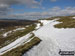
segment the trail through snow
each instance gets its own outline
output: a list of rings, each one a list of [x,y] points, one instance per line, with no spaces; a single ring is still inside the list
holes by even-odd
[[[53,25],[60,23],[55,21],[56,20],[51,20],[50,22],[42,27],[33,33],[40,38],[41,39],[42,39],[41,43],[33,48],[22,56],[61,56],[58,54],[59,50],[60,49],[64,51],[74,51],[75,49],[75,28],[70,28],[72,29],[66,28],[68,29],[61,28],[63,29],[54,28]]]

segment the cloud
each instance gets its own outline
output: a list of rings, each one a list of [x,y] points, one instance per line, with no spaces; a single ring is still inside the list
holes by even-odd
[[[34,8],[39,8],[41,4],[41,2],[43,0],[40,0],[40,2],[39,2],[35,0],[0,0],[0,15],[5,15],[9,13],[7,12],[9,12],[13,9],[10,9],[10,6],[16,4],[22,4],[26,6],[27,8],[31,8],[29,7]]]
[[[7,7],[14,4],[23,4],[29,7],[36,5],[36,6],[41,4],[41,2],[43,0],[40,0],[40,2],[39,2],[35,0],[0,0],[0,7]]]
[[[8,15],[6,14],[9,13],[11,10],[13,13],[13,9],[10,8],[11,5],[18,4],[22,4],[26,6],[28,8],[39,8],[44,9],[46,8],[42,7],[42,2],[45,0],[40,0],[40,2],[39,2],[35,0],[0,0],[0,18],[7,18],[5,17],[10,18],[21,18],[19,19],[24,18],[22,19],[26,18],[24,19],[30,19],[28,18],[32,19],[43,18],[55,16],[62,16],[71,15],[75,15],[75,7],[67,7],[63,9],[61,9],[61,8],[57,6],[52,8],[49,8],[48,11],[38,12],[26,12],[28,13],[25,12],[21,14],[21,13],[14,14]],[[56,0],[49,0],[53,2],[58,1]],[[18,10],[17,9],[17,11],[18,11]]]
[[[55,16],[64,16],[71,15],[75,15],[75,7],[67,7],[63,9],[60,8],[60,7],[56,7],[58,8],[54,10],[54,9],[53,7],[51,12],[50,10],[50,15]]]
[[[61,10],[61,8],[57,6],[49,9],[51,10],[49,11],[57,11]]]
[[[49,0],[52,2],[56,2],[58,0]]]
[[[29,12],[25,13],[27,12],[20,14],[16,14],[10,15],[10,18],[15,18],[22,19],[20,18],[25,19],[33,19],[46,18],[54,16],[64,16],[71,15],[75,15],[75,7],[67,7],[63,9],[61,9],[61,8],[57,6],[49,9],[47,10],[49,11],[37,12]]]

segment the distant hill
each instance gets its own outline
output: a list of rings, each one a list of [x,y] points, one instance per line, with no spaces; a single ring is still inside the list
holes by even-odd
[[[25,20],[21,19],[23,20],[19,19],[0,19],[0,28],[2,28],[14,26],[22,26],[26,25],[24,26],[35,23],[37,21],[33,20]]]

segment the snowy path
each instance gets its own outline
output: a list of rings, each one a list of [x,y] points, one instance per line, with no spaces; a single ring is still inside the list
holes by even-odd
[[[42,27],[38,30],[33,33],[37,36],[41,39],[42,39],[42,42],[37,46],[36,46],[28,52],[22,56],[61,56],[58,54],[59,50],[60,49],[65,51],[68,50],[70,51],[70,50],[74,51],[75,49],[75,29],[74,28],[70,29],[62,29],[64,28],[60,29],[55,28],[52,26],[58,23],[58,22],[51,21],[50,23]]]
[[[11,50],[12,49],[13,49],[23,44],[24,44],[25,40],[26,42],[30,36],[32,36],[32,34],[28,33],[30,34],[24,35],[26,36],[21,37],[15,41],[8,45],[0,49],[0,55],[1,55]]]

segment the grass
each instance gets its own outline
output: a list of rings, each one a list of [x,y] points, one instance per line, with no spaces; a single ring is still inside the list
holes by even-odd
[[[22,31],[17,31],[14,33],[5,38],[0,38],[0,48],[1,48],[7,45],[16,40],[16,39],[21,37],[34,30],[36,26],[37,25],[32,24],[34,25],[32,25],[28,27],[26,27],[26,29]]]
[[[74,19],[70,16],[64,16],[66,17],[62,17],[58,20],[56,21],[63,22],[55,25],[54,26],[54,27],[59,28],[75,28],[75,19]]]
[[[47,20],[53,20],[57,18],[63,18],[67,17],[70,18],[75,17],[75,15],[73,16],[55,16],[48,18],[44,18]]]
[[[32,40],[24,45],[18,47],[12,50],[7,52],[8,53],[6,53],[1,56],[21,56],[29,50],[35,45],[36,45],[41,41],[38,37],[34,37]]]

